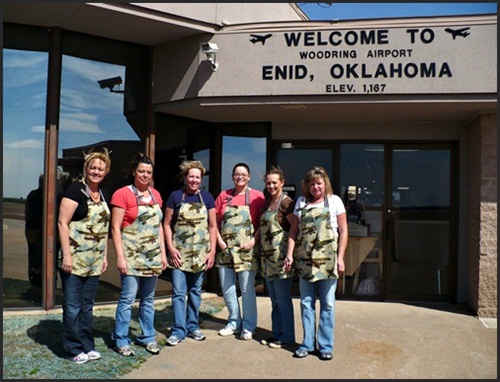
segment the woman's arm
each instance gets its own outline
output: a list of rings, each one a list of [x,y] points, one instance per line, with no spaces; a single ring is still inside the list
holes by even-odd
[[[63,258],[62,259],[62,270],[66,273],[71,273],[73,265],[72,260],[70,244],[69,229],[69,224],[71,221],[72,217],[78,206],[77,202],[66,197],[63,197],[60,204],[58,220],[58,224],[59,236]]]
[[[175,248],[173,242],[173,231],[171,225],[172,220],[174,211],[171,207],[167,207],[165,212],[165,216],[163,224],[163,228],[165,237],[166,247],[171,264],[172,265],[177,268],[180,268],[182,265],[182,257],[179,249]]]
[[[287,244],[287,252],[286,257],[284,261],[284,270],[287,271],[291,270],[292,265],[294,260],[293,255],[295,247],[296,239],[298,232],[299,222],[299,218],[293,213],[286,216],[290,223],[290,229]]]
[[[117,268],[121,274],[127,275],[127,264],[123,249],[121,234],[121,227],[125,214],[125,209],[118,207],[112,207],[111,224],[111,228],[112,240],[114,245],[117,258]]]
[[[338,269],[339,273],[344,272],[345,266],[344,258],[348,240],[348,227],[346,213],[341,213],[343,214],[337,215],[337,221],[339,233],[338,251],[337,256]]]
[[[217,242],[217,232],[218,234],[217,226],[217,222],[215,208],[208,209],[209,236],[210,238],[210,251],[207,256],[205,261],[207,270],[213,267],[215,261],[215,257]]]

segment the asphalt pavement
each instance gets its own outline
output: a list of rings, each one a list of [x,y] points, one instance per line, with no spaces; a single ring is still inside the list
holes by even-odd
[[[258,300],[258,327],[253,339],[249,341],[240,340],[236,336],[226,337],[217,336],[218,330],[225,326],[228,314],[226,308],[202,323],[201,328],[207,339],[199,342],[189,338],[179,345],[162,347],[160,354],[149,358],[145,363],[122,378],[135,380],[148,379],[467,379],[497,379],[497,334],[496,319],[479,320],[464,305],[444,304],[427,304],[423,305],[394,302],[368,302],[337,300],[336,305],[335,343],[332,361],[323,361],[313,354],[301,359],[293,358],[293,352],[298,347],[297,343],[288,348],[274,349],[261,345],[260,340],[271,335],[271,305],[268,297],[260,296]],[[298,342],[302,340],[302,330],[300,316],[300,300],[294,297],[296,338]]]

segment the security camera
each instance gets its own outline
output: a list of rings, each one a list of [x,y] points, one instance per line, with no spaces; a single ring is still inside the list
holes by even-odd
[[[108,88],[112,89],[114,86],[122,84],[122,78],[120,77],[114,77],[112,78],[106,79],[97,81],[102,89],[107,88]]]
[[[123,91],[119,91],[113,90],[114,86],[123,84],[122,83],[122,79],[120,76],[116,77],[101,80],[97,81],[102,89],[109,88],[111,93],[112,92],[123,93]]]
[[[205,42],[201,42],[200,45],[200,49],[202,53],[208,54],[217,53],[218,51],[218,47],[216,43]]]

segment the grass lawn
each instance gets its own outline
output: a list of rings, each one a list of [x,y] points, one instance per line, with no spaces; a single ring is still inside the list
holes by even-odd
[[[111,339],[114,323],[115,307],[96,307],[94,309],[94,332],[96,348],[103,356],[100,360],[88,362],[84,364],[76,364],[64,358],[61,338],[62,326],[62,314],[50,314],[3,315],[3,379],[115,379],[138,367],[151,356],[143,347],[133,346],[137,354],[133,357],[123,357],[113,350],[114,343]],[[170,299],[167,302],[155,302],[155,327],[157,331],[157,340],[161,348],[165,346],[166,340],[173,318]],[[224,306],[223,299],[219,297],[203,298],[199,316],[201,322],[220,311]],[[133,342],[140,331],[138,320],[138,309],[134,305],[130,327],[130,337]]]

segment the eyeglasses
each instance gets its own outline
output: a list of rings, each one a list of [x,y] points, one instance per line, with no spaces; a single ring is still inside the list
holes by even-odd
[[[249,175],[247,174],[242,174],[236,173],[232,175],[234,179],[235,178],[244,178],[242,179],[248,178]]]

